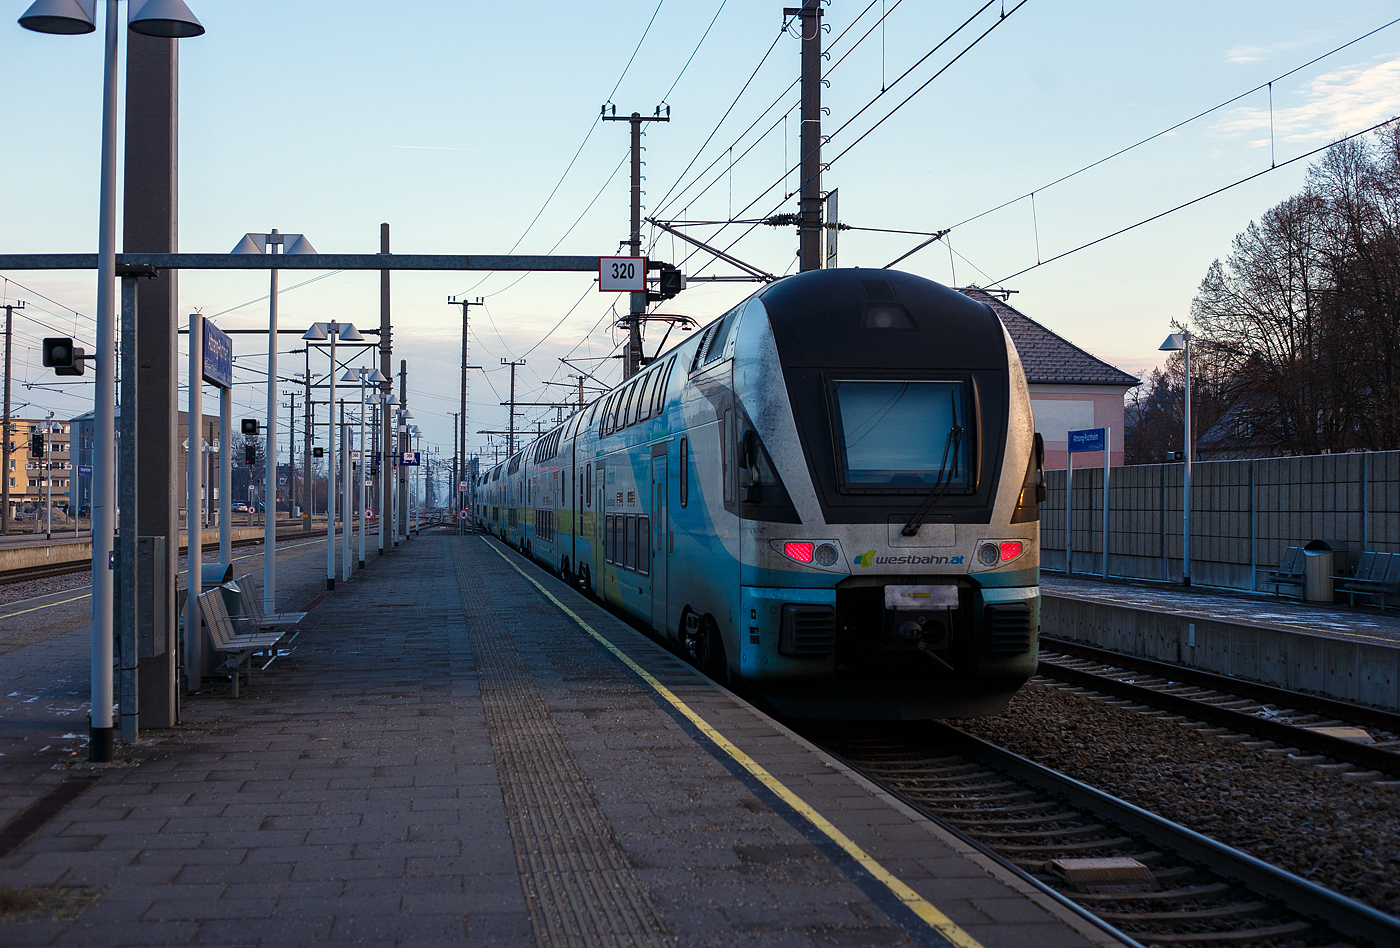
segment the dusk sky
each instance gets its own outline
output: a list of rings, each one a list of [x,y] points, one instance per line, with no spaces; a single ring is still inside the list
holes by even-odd
[[[209,32],[181,43],[180,249],[227,253],[246,231],[303,232],[321,252],[377,252],[380,222],[391,223],[395,252],[615,254],[628,233],[627,125],[598,122],[599,107],[610,100],[621,114],[669,105],[671,121],[646,132],[645,213],[676,220],[748,219],[795,209],[796,176],[799,39],[783,32],[782,4],[743,0],[487,3],[435,0],[187,0]],[[1036,264],[1400,114],[1400,23],[1151,142],[1052,187],[1055,180],[1278,77],[1400,16],[1400,3],[1184,2],[1151,5],[1122,2],[838,0],[827,7],[825,189],[839,188],[840,220],[858,227],[953,232],[900,265],[942,283],[1014,288],[1013,306],[1096,355],[1134,374],[1153,367],[1172,319],[1185,319],[1200,279],[1249,222],[1302,186],[1308,160],[1298,161],[1165,218],[1037,268]],[[460,311],[446,296],[487,297],[473,314],[472,362],[469,431],[505,427],[508,374],[500,359],[526,357],[517,397],[542,402],[568,397],[566,356],[584,359],[607,384],[620,377],[613,294],[599,294],[588,274],[395,274],[395,360],[409,360],[409,405],[429,442],[450,453],[458,382]],[[102,32],[77,37],[30,34],[14,22],[28,2],[7,1],[0,22],[4,147],[0,153],[0,252],[91,252],[96,249]],[[29,303],[16,325],[15,414],[73,416],[91,407],[92,385],[59,387],[39,364],[38,339],[63,332],[93,344],[94,274],[6,272],[0,295]],[[378,273],[284,274],[281,325],[290,329],[333,318],[378,325]],[[180,312],[202,311],[225,329],[266,327],[266,273],[183,273]],[[796,271],[794,229],[759,227],[733,245],[733,254],[776,274]],[[924,238],[850,231],[840,234],[840,264],[881,268]],[[757,287],[698,283],[660,309],[709,321]],[[261,415],[264,340],[238,339],[237,414]],[[734,274],[662,235],[650,253],[696,274]],[[728,247],[747,226],[691,228],[701,238]],[[921,59],[973,14],[973,22],[920,64]],[[665,325],[653,325],[645,349],[654,353]],[[553,411],[524,409],[522,428]],[[300,370],[301,356],[283,358],[283,374]]]

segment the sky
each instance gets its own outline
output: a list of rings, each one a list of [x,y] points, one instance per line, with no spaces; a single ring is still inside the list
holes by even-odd
[[[1303,65],[1400,17],[1400,3],[1194,2],[836,0],[825,7],[824,189],[839,189],[839,219],[853,226],[918,233],[841,232],[839,264],[881,268],[944,227],[952,231],[899,266],[945,284],[1006,287],[1016,308],[1099,357],[1133,374],[1151,370],[1172,320],[1185,320],[1200,279],[1250,221],[1303,186],[1308,159],[1289,161],[1400,113],[1400,23],[1307,66]],[[606,5],[540,0],[528,8],[457,0],[187,0],[209,32],[180,42],[180,250],[227,253],[247,231],[304,233],[320,252],[377,252],[381,221],[391,224],[394,252],[615,254],[628,233],[627,123],[598,121],[605,102],[624,114],[670,108],[670,121],[646,127],[643,214],[670,221],[749,220],[796,209],[799,38],[784,27],[783,4],[736,0],[612,0]],[[517,399],[538,402],[566,401],[582,368],[596,387],[618,381],[623,297],[600,293],[588,274],[402,273],[393,275],[394,362],[408,360],[408,403],[427,449],[450,454],[459,383],[461,312],[446,297],[485,298],[472,316],[468,449],[479,449],[507,422],[508,359],[518,360]],[[1,3],[0,253],[96,251],[102,32],[77,37],[31,34],[13,22],[27,4]],[[13,396],[18,417],[73,416],[91,408],[92,383],[59,385],[39,364],[39,338],[66,333],[93,344],[96,278],[92,272],[0,272],[0,296],[28,304],[16,319]],[[284,273],[279,301],[283,329],[346,318],[363,328],[378,326],[379,273]],[[181,274],[180,312],[201,312],[225,329],[267,327],[266,271]],[[789,228],[707,225],[686,229],[772,274],[796,272],[796,233]],[[235,414],[256,418],[265,412],[265,338],[236,338]],[[754,283],[696,283],[655,310],[709,321],[758,288]],[[647,227],[648,254],[700,277],[738,272]],[[1262,171],[1257,178],[1082,250],[1076,249]],[[554,409],[527,408],[516,425],[530,431]],[[654,355],[667,324],[651,323],[644,349]],[[282,356],[279,375],[301,372],[302,356]],[[1062,179],[1145,139],[1140,147]]]

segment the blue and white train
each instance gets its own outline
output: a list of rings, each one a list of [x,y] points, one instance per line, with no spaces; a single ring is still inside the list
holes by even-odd
[[[996,713],[1036,669],[1039,620],[1039,501],[1044,498],[1043,454],[1018,353],[991,307],[928,280],[898,271],[843,269],[806,272],[766,286],[555,429],[478,476],[473,514],[479,525],[672,642],[710,676],[742,684],[791,717],[912,719]]]

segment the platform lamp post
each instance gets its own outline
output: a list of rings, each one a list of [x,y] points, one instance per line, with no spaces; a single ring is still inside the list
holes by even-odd
[[[363,569],[365,565],[365,538],[366,496],[365,481],[369,466],[367,445],[365,439],[365,415],[367,408],[374,400],[372,396],[366,396],[365,384],[377,385],[386,379],[378,369],[361,367],[357,369],[348,369],[340,381],[359,381],[361,390],[360,405],[360,450],[361,462],[358,476],[359,512],[359,533],[358,568]]]
[[[328,341],[331,366],[328,376],[330,413],[328,429],[327,460],[327,590],[335,589],[335,485],[334,470],[336,461],[335,444],[335,428],[337,423],[334,414],[336,399],[336,341],[361,342],[363,337],[352,324],[333,321],[327,323],[316,322],[300,337],[308,343]]]
[[[113,550],[115,467],[115,368],[116,195],[118,0],[106,0],[100,165],[96,352],[90,357],[96,364],[92,490],[91,700],[89,758],[93,762],[111,762],[113,755],[113,603],[114,573],[108,564]],[[17,21],[22,27],[36,32],[66,35],[86,34],[95,31],[96,0],[36,0]],[[195,37],[206,32],[182,0],[147,0],[138,7],[134,0],[129,9],[129,30],[146,35],[167,38]],[[136,477],[132,470],[124,476]]]
[[[414,417],[411,411],[405,408],[398,412],[398,430],[399,436],[397,450],[400,464],[403,464],[403,456],[410,443],[408,422]],[[400,533],[396,533],[396,537],[401,536],[405,541],[409,536],[409,525],[407,515],[402,522],[396,525]],[[399,508],[396,502],[396,513]]]
[[[1183,452],[1184,457],[1183,480],[1183,552],[1182,585],[1187,587],[1191,586],[1191,534],[1192,512],[1191,496],[1193,451],[1191,422],[1190,333],[1186,331],[1170,334],[1160,347],[1158,351],[1182,351],[1184,355],[1184,429]]]
[[[266,614],[275,613],[276,557],[274,552],[276,543],[276,516],[277,400],[277,363],[279,272],[274,266],[270,270],[267,414],[266,429],[266,469],[270,471],[264,493],[264,548],[263,607]],[[316,254],[315,250],[302,234],[284,234],[273,228],[270,234],[247,233],[232,250],[232,254],[289,254]],[[266,515],[271,500],[271,516]]]
[[[421,433],[419,427],[415,425],[410,428],[417,460],[419,464],[414,473],[414,493],[413,508],[414,512],[413,529],[415,534],[421,535],[421,507],[423,500],[423,491],[421,447]]]
[[[392,545],[390,531],[393,505],[391,501],[389,512],[381,508],[378,519],[379,529],[379,552],[382,556]],[[391,392],[379,395],[380,411],[380,424],[387,428],[392,408],[400,403],[397,397]],[[389,478],[391,474],[389,444],[390,438],[386,436],[378,440],[381,446],[380,473],[381,478]],[[392,491],[390,497],[392,501]]]

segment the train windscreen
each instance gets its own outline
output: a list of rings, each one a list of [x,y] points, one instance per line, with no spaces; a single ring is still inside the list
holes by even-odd
[[[955,490],[969,488],[971,475],[970,448],[972,442],[965,383],[946,381],[880,380],[836,380],[831,383],[836,410],[841,478],[844,490],[905,490],[944,485]]]

